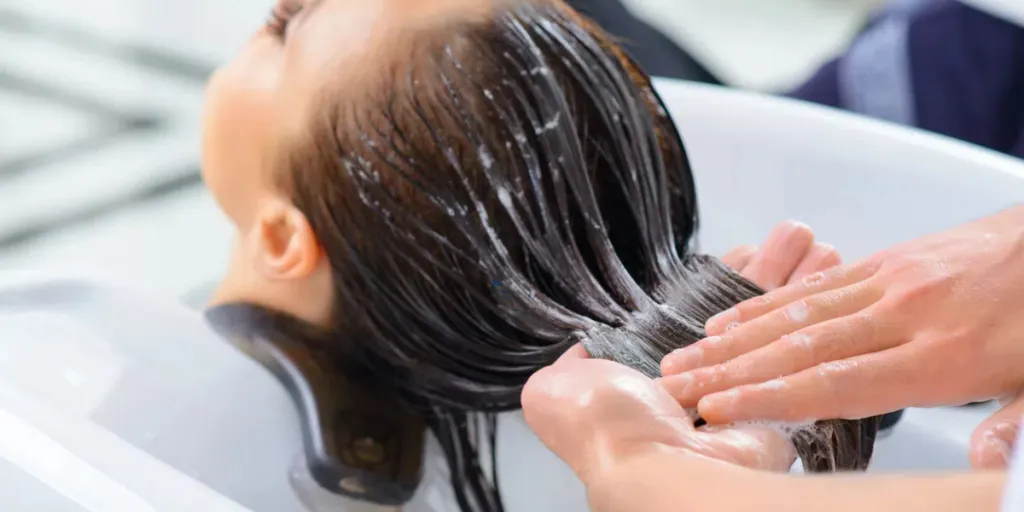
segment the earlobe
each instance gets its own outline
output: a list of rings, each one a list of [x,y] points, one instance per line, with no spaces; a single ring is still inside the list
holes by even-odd
[[[318,241],[305,215],[291,204],[276,200],[263,206],[252,234],[254,238],[256,266],[259,272],[269,279],[280,280],[303,279],[310,276],[318,266],[321,252]]]

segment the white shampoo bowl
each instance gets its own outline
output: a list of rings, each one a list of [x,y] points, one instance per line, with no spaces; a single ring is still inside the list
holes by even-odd
[[[951,139],[800,102],[671,81],[660,81],[657,86],[679,127],[696,178],[701,218],[701,250],[718,255],[732,246],[761,241],[775,223],[788,219],[798,219],[814,227],[819,239],[834,244],[848,262],[893,245],[993,213],[1024,200],[1024,162]],[[991,405],[966,408],[909,410],[891,435],[879,441],[872,470],[935,469],[966,469],[968,440],[972,429],[993,410]]]

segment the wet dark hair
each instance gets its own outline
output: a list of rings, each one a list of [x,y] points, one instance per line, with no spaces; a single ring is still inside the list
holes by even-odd
[[[693,253],[698,220],[695,187],[681,139],[647,76],[599,29],[559,2],[526,1],[497,9],[490,19],[448,25],[420,35],[397,65],[385,66],[386,82],[357,101],[332,102],[328,93],[311,129],[311,138],[293,149],[281,184],[308,218],[333,267],[336,298],[332,335],[338,356],[360,365],[424,415],[446,454],[457,497],[464,512],[502,510],[493,468],[495,413],[519,408],[521,388],[531,375],[580,341],[592,356],[621,362],[655,378],[663,355],[704,338],[703,324],[710,316],[763,292],[714,258]],[[866,468],[879,422],[873,419],[825,421],[793,438],[806,471],[816,472]],[[491,454],[486,470],[480,458],[484,452]]]

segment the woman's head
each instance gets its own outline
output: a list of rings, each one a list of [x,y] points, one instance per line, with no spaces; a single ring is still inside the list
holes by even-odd
[[[240,232],[235,261],[218,300],[253,302],[294,315],[329,332],[330,351],[367,370],[428,416],[453,465],[453,480],[485,504],[496,496],[478,465],[465,462],[477,453],[468,414],[518,408],[520,389],[530,375],[580,340],[592,355],[620,361],[655,377],[662,355],[703,337],[702,323],[710,316],[761,292],[716,260],[690,253],[697,220],[693,181],[681,142],[648,78],[612,41],[558,0],[477,0],[401,1],[315,0],[280,6],[268,29],[256,36],[241,57],[212,81],[204,166],[209,186]],[[840,428],[798,439],[798,449],[811,470],[862,467],[875,430],[867,423],[837,422]]]
[[[647,79],[607,37],[560,2],[535,0],[451,0],[428,2],[322,0],[305,4],[281,2],[269,26],[254,38],[236,62],[222,70],[211,83],[205,170],[210,188],[240,231],[236,257],[221,300],[249,300],[294,313],[327,327],[373,339],[402,337],[401,347],[382,343],[390,362],[426,372],[451,364],[453,358],[420,339],[493,339],[490,377],[500,381],[492,408],[510,408],[519,402],[514,385],[570,343],[568,334],[629,322],[632,313],[656,306],[654,285],[665,287],[691,237],[695,221],[693,189],[681,144]],[[455,375],[437,375],[448,399]],[[503,345],[516,347],[514,354],[494,350]]]
[[[298,313],[307,320],[326,321],[327,311],[309,304],[327,304],[330,300],[309,300],[313,295],[323,299],[329,291],[326,260],[316,250],[317,239],[294,204],[292,184],[304,170],[313,179],[326,180],[337,173],[338,161],[316,162],[315,168],[301,170],[293,158],[312,154],[318,142],[334,136],[354,136],[358,128],[348,115],[364,115],[380,107],[383,91],[401,86],[401,74],[411,66],[426,65],[425,44],[434,48],[490,20],[500,10],[519,0],[445,0],[426,2],[413,0],[278,0],[265,25],[253,35],[233,62],[218,70],[209,84],[203,159],[204,178],[220,205],[238,228],[239,236],[229,278],[220,292],[223,300],[245,298]]]
[[[265,23],[250,39],[234,61],[217,71],[209,84],[204,136],[203,168],[205,180],[223,210],[237,226],[239,238],[229,277],[221,291],[223,300],[249,299],[294,312],[309,320],[326,321],[324,309],[304,305],[330,301],[309,299],[314,295],[321,298],[329,291],[327,265],[316,249],[317,241],[302,213],[296,210],[287,184],[298,178],[299,170],[293,165],[292,156],[310,152],[316,137],[355,128],[344,125],[328,126],[322,123],[326,111],[357,106],[383,87],[390,70],[406,61],[411,50],[431,32],[438,33],[447,24],[465,24],[495,9],[494,0],[446,0],[426,2],[411,0],[279,0]],[[311,171],[323,177],[333,172],[329,165]]]

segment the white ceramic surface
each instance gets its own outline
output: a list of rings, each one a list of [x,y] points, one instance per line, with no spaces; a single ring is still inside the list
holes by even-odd
[[[0,510],[103,511],[236,511],[301,512],[287,476],[300,446],[296,418],[289,397],[268,373],[211,334],[198,315],[169,298],[114,284],[96,285],[76,280],[0,277],[0,481],[17,483],[0,486]],[[774,223],[792,216],[806,221],[851,257],[997,210],[1024,198],[1024,171],[1018,162],[959,143],[788,101],[663,81],[658,84],[679,124],[696,172],[704,220],[703,245],[710,253],[762,238]],[[563,464],[539,444],[516,413],[502,418],[499,450],[501,483],[510,512],[585,511],[584,493]],[[983,412],[978,410],[913,410],[893,434],[879,443],[876,469],[946,469],[966,467],[966,437]],[[415,503],[406,509],[415,512],[456,511],[433,446],[429,475]]]

